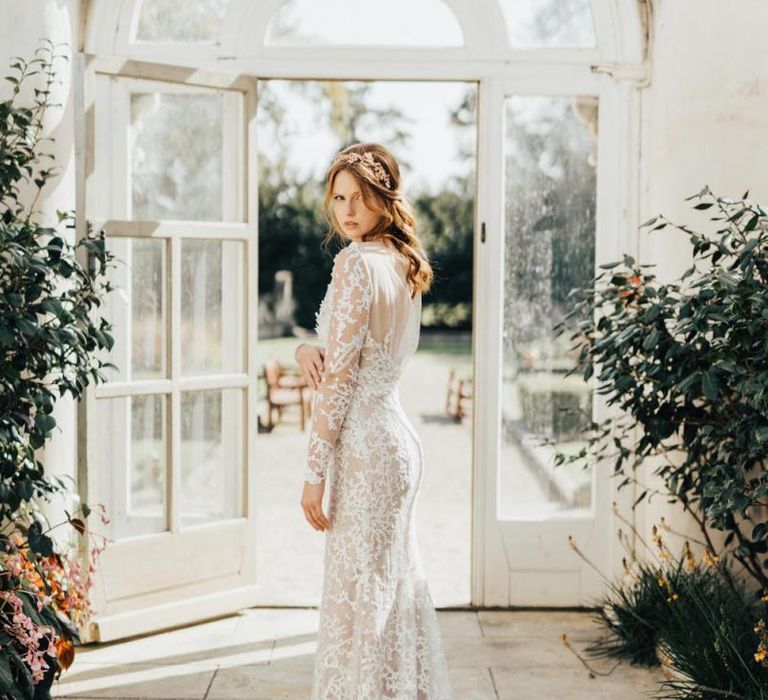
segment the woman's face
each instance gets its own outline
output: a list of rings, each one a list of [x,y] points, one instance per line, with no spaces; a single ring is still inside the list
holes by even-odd
[[[332,193],[332,208],[338,224],[346,237],[354,241],[360,240],[362,236],[370,231],[379,223],[381,216],[367,207],[363,199],[363,194],[357,178],[347,170],[340,170],[334,178]]]

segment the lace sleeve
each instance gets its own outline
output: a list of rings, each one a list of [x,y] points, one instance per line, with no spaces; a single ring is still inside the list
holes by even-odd
[[[356,386],[360,354],[367,332],[372,296],[371,282],[366,264],[359,250],[348,247],[337,253],[332,272],[328,332],[321,381],[314,395],[307,463],[305,469],[304,480],[310,483],[319,483],[325,478],[327,470],[333,463],[336,441]]]

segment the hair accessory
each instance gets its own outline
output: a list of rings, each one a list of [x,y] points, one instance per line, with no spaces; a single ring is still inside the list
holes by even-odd
[[[389,189],[391,189],[391,180],[385,169],[380,162],[375,159],[372,151],[367,151],[362,154],[355,152],[340,155],[337,160],[350,164],[358,162],[368,167],[373,173],[376,179],[383,183]]]

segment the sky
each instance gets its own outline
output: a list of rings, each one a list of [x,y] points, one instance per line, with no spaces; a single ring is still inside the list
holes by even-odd
[[[405,124],[411,135],[406,156],[413,166],[413,170],[403,169],[403,185],[406,192],[439,191],[451,174],[463,175],[475,165],[459,159],[459,135],[449,122],[449,112],[459,104],[464,93],[472,84],[457,82],[398,82],[377,81],[370,94],[370,105],[378,107],[395,106],[414,122]],[[303,97],[296,94],[285,81],[271,81],[270,89],[274,90],[287,110],[287,117],[293,124],[295,131],[288,144],[271,144],[268,138],[260,139],[259,150],[269,157],[279,149],[288,149],[290,165],[303,177],[311,175],[321,179],[335,154],[338,143],[331,133],[317,128],[315,111],[306,108]],[[360,139],[377,141],[381,139],[378,133],[359,134]]]

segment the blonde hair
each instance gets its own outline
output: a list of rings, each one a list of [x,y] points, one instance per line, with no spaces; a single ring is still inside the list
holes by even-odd
[[[366,206],[381,217],[377,225],[362,237],[362,241],[381,240],[388,243],[406,257],[409,264],[407,278],[414,297],[417,291],[428,292],[433,282],[433,271],[426,254],[416,234],[416,224],[411,208],[400,190],[401,179],[399,165],[390,151],[378,143],[368,142],[353,144],[339,152],[329,169],[326,180],[326,190],[323,206],[324,211],[329,220],[330,228],[323,242],[326,248],[335,235],[343,242],[344,238],[331,206],[334,180],[339,171],[346,170],[356,178],[362,191],[363,200]],[[363,155],[372,154],[364,158],[348,158],[353,154]]]

